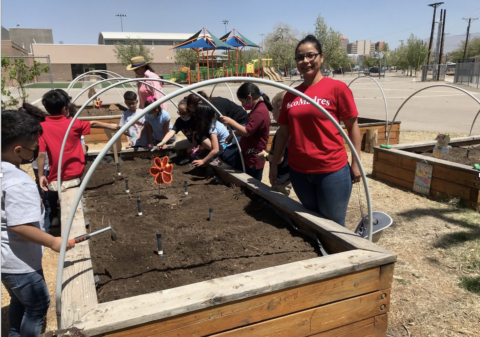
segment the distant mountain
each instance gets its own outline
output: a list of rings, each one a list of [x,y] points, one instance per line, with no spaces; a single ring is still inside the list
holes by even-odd
[[[466,37],[466,31],[465,34],[461,35],[445,35],[444,52],[445,53],[451,52],[461,46],[461,41],[464,41]],[[470,40],[474,38],[480,38],[480,32],[476,32],[478,33],[470,33],[469,41]],[[433,41],[434,45],[431,49],[435,49],[436,35],[435,33],[435,37]],[[428,45],[429,42],[429,38],[425,39],[425,40]]]

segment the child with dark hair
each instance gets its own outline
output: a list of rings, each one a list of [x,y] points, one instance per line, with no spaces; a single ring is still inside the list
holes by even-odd
[[[269,139],[270,117],[269,111],[273,109],[268,96],[253,83],[243,83],[237,91],[237,96],[245,110],[250,110],[247,121],[246,126],[243,126],[229,117],[221,116],[220,121],[226,125],[232,127],[236,132],[236,136],[242,136],[240,140],[240,145],[242,153],[240,154],[236,146],[230,146],[221,158],[223,160],[237,169],[242,169],[240,155],[244,158],[246,173],[261,182],[265,161],[257,161],[257,154],[265,150]]]
[[[144,129],[142,129],[142,132],[146,132],[148,140],[148,147],[152,149],[154,145],[160,147],[166,144],[172,144],[175,140],[175,136],[172,136],[166,143],[162,142],[166,134],[172,129],[172,125],[170,122],[170,116],[167,111],[163,110],[159,106],[144,116],[145,120]],[[144,107],[146,108],[154,102],[156,101],[156,97],[150,96],[146,99]]]
[[[44,191],[48,191],[49,201],[51,209],[50,220],[52,226],[59,225],[57,204],[58,198],[57,192],[59,187],[57,186],[60,151],[66,131],[70,124],[71,120],[66,118],[69,114],[70,98],[66,92],[60,89],[48,91],[43,97],[42,102],[45,108],[50,115],[45,117],[45,121],[41,123],[44,133],[39,139],[38,171],[40,186]],[[94,121],[89,122],[85,121],[76,120],[67,138],[63,156],[62,171],[61,175],[62,184],[61,188],[65,189],[78,186],[85,167],[85,157],[81,141],[81,136],[90,133],[90,128],[107,128],[113,130],[117,130],[119,125]],[[44,170],[45,158],[48,153],[49,164],[50,170],[47,178]]]
[[[213,159],[219,156],[223,151],[223,147],[228,136],[228,131],[225,126],[215,119],[216,115],[215,110],[205,103],[200,103],[195,110],[197,131],[193,139],[193,146],[197,148],[197,143],[210,152],[202,159],[198,159],[191,162],[195,166],[200,166],[210,162]]]
[[[173,137],[180,131],[184,134],[187,139],[182,140],[175,142],[174,146],[175,150],[191,150],[192,146],[193,138],[196,132],[196,123],[195,114],[187,109],[187,103],[186,99],[182,99],[178,104],[178,110],[177,112],[179,116],[176,120],[172,128],[164,137],[158,146],[164,149],[168,148],[166,144],[170,141],[170,139]]]
[[[145,116],[143,116],[133,124],[128,130],[127,139],[128,142],[127,147],[144,147],[148,145],[147,132],[142,132],[145,122]],[[137,94],[132,91],[126,91],[124,95],[124,101],[128,108],[125,112],[124,110],[118,126],[122,127],[134,117],[135,113],[142,111],[142,110],[137,108],[138,103]]]
[[[241,107],[228,99],[221,97],[210,97],[203,91],[199,91],[200,97],[192,93],[187,98],[187,107],[189,111],[194,112],[196,107],[199,103],[203,103],[204,101],[208,101],[214,105],[218,110],[221,114],[232,119],[241,125],[245,126],[248,116],[245,110]]]
[[[11,297],[8,314],[10,329],[9,336],[37,336],[41,334],[46,315],[50,302],[50,296],[44,279],[42,265],[43,246],[48,247],[59,253],[62,238],[53,236],[44,232],[44,209],[36,186],[32,179],[25,172],[20,169],[20,165],[30,163],[38,156],[39,137],[43,131],[41,126],[37,120],[23,111],[2,111],[1,140],[1,169],[3,176],[1,183],[2,196],[1,209],[1,279],[3,284]],[[67,249],[74,247],[74,243],[68,242]]]

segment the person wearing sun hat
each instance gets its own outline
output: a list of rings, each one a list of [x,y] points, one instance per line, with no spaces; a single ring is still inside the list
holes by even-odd
[[[132,70],[135,72],[136,78],[145,78],[160,79],[160,78],[149,65],[151,62],[146,61],[143,56],[136,56],[131,59],[131,64],[126,67],[127,70]],[[157,100],[164,96],[164,95],[157,90],[143,83],[138,82],[137,85],[138,90],[139,106],[142,110],[144,108],[145,102],[148,97],[151,96],[155,97]],[[162,83],[157,81],[144,81],[147,83],[160,90],[162,89]],[[166,102],[160,105],[162,110],[167,110],[167,104]]]

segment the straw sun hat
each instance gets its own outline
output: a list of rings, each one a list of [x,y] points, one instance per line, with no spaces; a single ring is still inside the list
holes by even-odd
[[[146,62],[143,56],[139,56],[131,58],[131,64],[126,67],[126,70],[133,70],[146,65],[150,64],[152,62]]]

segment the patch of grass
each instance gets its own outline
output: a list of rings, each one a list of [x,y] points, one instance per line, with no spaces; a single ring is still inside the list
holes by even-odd
[[[480,295],[480,277],[474,277],[462,276],[461,278],[460,276],[460,281],[459,286],[465,289],[478,295]]]
[[[96,141],[93,142],[94,145],[98,145],[98,142]]]
[[[402,279],[397,279],[397,282],[402,285],[404,286],[412,284],[411,283],[411,281]]]

